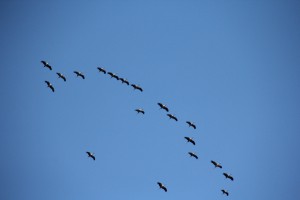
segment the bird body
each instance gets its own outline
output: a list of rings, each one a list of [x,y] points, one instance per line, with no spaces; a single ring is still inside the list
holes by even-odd
[[[114,78],[118,80],[120,79],[117,75],[111,72],[106,73],[108,74],[112,77],[110,78]]]
[[[168,115],[170,119],[174,119],[172,120],[178,121],[177,117],[175,117],[175,116],[171,114],[167,114],[167,117]]]
[[[141,91],[142,93],[143,91],[143,89],[139,86],[135,84],[131,84],[131,85],[134,89],[135,90],[136,89]]]
[[[45,81],[46,85],[47,83],[47,87],[49,87],[52,91],[53,93],[55,90],[53,86],[49,81]]]
[[[106,70],[103,68],[97,67],[97,69],[100,70],[98,71],[103,73],[106,74]]]
[[[122,85],[124,83],[128,85],[129,85],[129,81],[128,80],[123,78],[119,78],[120,81],[121,79]]]
[[[190,126],[188,127],[194,127],[192,128],[196,129],[196,125],[192,122],[188,121],[185,122]]]
[[[167,189],[161,182],[157,182],[157,184],[158,184],[160,189],[163,189],[166,193],[167,191]]]
[[[190,156],[195,158],[198,159],[198,156],[194,153],[192,152],[188,152],[188,153]]]
[[[222,191],[221,189],[222,193],[228,196],[229,194],[230,193],[226,190],[222,189]]]
[[[50,70],[52,70],[52,68],[49,64],[48,62],[42,60],[41,62],[44,66],[45,67],[49,69]]]
[[[226,180],[227,178],[231,180],[232,182],[234,179],[231,174],[225,173],[222,174],[225,176]]]
[[[169,112],[169,110],[167,106],[161,103],[158,103],[158,104],[160,107],[160,109],[164,109],[165,111]]]
[[[89,151],[85,152],[89,155],[87,156],[90,157],[94,160],[95,160],[95,156],[94,153],[88,152]]]
[[[211,160],[211,162],[215,167],[216,168],[222,168],[222,165],[219,163],[215,161]]]
[[[192,138],[188,137],[184,137],[187,141],[188,142],[192,143],[194,146],[196,144],[194,140]]]
[[[66,79],[64,75],[58,72],[57,73],[58,77],[64,79],[62,80],[66,81]]]
[[[138,114],[139,113],[145,114],[144,110],[140,108],[135,110]]]
[[[74,71],[74,72],[77,76],[78,77],[79,76],[83,79],[85,79],[85,76],[83,75],[84,74],[78,71]]]

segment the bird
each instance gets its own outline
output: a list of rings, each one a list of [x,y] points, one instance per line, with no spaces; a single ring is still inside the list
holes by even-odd
[[[77,76],[78,77],[79,76],[83,79],[85,79],[85,77],[81,72],[75,71],[74,72]]]
[[[168,117],[169,115],[169,119],[174,119],[175,121],[179,121],[178,120],[175,116],[171,114],[167,114]]]
[[[198,156],[194,153],[192,152],[188,152],[188,153],[190,156],[195,158],[198,159]]]
[[[185,122],[190,126],[188,127],[194,127],[192,128],[196,129],[196,125],[192,122],[188,121]]]
[[[194,146],[195,144],[195,142],[192,138],[188,137],[183,137],[188,141],[186,142],[191,142]]]
[[[232,181],[235,179],[232,177],[233,176],[227,173],[223,173],[223,174],[227,180],[227,178],[230,179]]]
[[[216,168],[222,168],[222,165],[219,163],[215,161],[211,160],[211,162],[215,167]]]
[[[106,73],[108,74],[112,77],[110,78],[114,78],[118,80],[119,80],[119,77],[115,74],[111,72]]]
[[[62,78],[65,82],[66,80],[66,79],[64,75],[58,72],[56,73],[59,77],[57,78]]]
[[[55,91],[53,86],[49,81],[45,81],[46,85],[47,83],[47,87],[49,87],[52,91],[53,93]]]
[[[163,189],[166,193],[167,191],[167,189],[161,182],[157,182],[157,184],[158,184],[160,189]]]
[[[230,193],[226,190],[222,189],[222,191],[221,189],[222,193],[228,196],[229,194]]]
[[[88,157],[91,157],[94,161],[96,159],[94,153],[92,153],[88,151],[86,152],[88,155]]]
[[[103,68],[97,67],[97,69],[100,70],[98,71],[103,73],[106,74],[106,70]]]
[[[44,67],[46,67],[51,70],[52,70],[52,68],[47,62],[42,60],[41,63],[43,63]]]
[[[128,85],[129,85],[129,81],[128,80],[123,78],[119,78],[120,81],[121,79],[122,85],[124,83]]]
[[[131,84],[131,85],[134,89],[141,90],[139,91],[143,92],[143,89],[139,86],[135,84]]]
[[[158,103],[158,104],[160,107],[160,109],[164,109],[165,111],[169,112],[169,110],[167,106],[161,103]]]
[[[144,110],[140,108],[135,110],[138,114],[139,113],[145,114]]]

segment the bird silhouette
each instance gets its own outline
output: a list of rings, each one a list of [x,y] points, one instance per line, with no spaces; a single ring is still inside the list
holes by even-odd
[[[188,142],[192,143],[194,146],[196,144],[194,140],[192,138],[188,137],[184,137],[187,141]]]
[[[100,70],[98,71],[103,73],[106,74],[106,70],[103,68],[97,67],[97,69]]]
[[[92,153],[88,151],[86,152],[88,155],[88,157],[91,157],[94,161],[96,159],[94,153]]]
[[[188,153],[190,156],[195,158],[198,159],[198,156],[194,153],[192,152],[188,152]]]
[[[222,193],[228,196],[229,194],[230,193],[226,190],[222,189],[222,191],[221,189]]]
[[[194,127],[192,128],[196,129],[196,125],[192,122],[188,121],[185,122],[190,126],[188,127]]]
[[[119,79],[122,83],[123,84],[124,83],[128,85],[129,85],[129,81],[128,80],[123,78],[119,78]]]
[[[112,77],[110,78],[114,78],[118,80],[119,80],[119,77],[115,74],[111,72],[106,73],[108,74]]]
[[[177,117],[175,117],[175,116],[171,114],[167,114],[168,117],[169,115],[169,119],[174,119],[172,120],[178,121]]]
[[[167,189],[161,182],[157,182],[157,184],[158,184],[160,189],[163,189],[166,193],[167,191]]]
[[[134,89],[135,90],[136,89],[141,91],[142,93],[143,91],[143,89],[139,86],[135,84],[131,84],[131,85]]]
[[[235,179],[232,177],[233,176],[227,173],[223,173],[223,174],[227,180],[227,178],[230,179],[232,181]]]
[[[49,87],[52,91],[53,93],[55,90],[53,86],[49,81],[45,81],[46,85],[47,83],[47,87]]]
[[[215,161],[211,160],[211,162],[215,167],[216,168],[222,168],[222,165],[219,163]]]
[[[164,109],[165,111],[169,112],[169,110],[167,106],[161,103],[158,103],[158,104],[160,107],[160,109]]]
[[[44,67],[49,68],[47,69],[52,70],[52,68],[47,62],[42,60],[41,63],[43,63]]]
[[[82,73],[78,71],[74,71],[74,72],[77,76],[78,77],[79,76],[83,79],[85,79],[85,77]]]
[[[139,109],[135,109],[136,112],[139,113],[145,114],[144,110],[140,108]]]
[[[59,78],[62,78],[65,82],[66,80],[66,79],[64,75],[58,72],[55,74],[57,74]]]

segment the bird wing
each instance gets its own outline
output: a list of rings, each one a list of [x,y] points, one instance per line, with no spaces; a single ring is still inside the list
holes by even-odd
[[[196,129],[196,127],[193,123],[191,126],[195,129]]]
[[[41,61],[42,64],[46,65],[48,63],[45,61]]]
[[[49,81],[45,81],[45,82],[49,87],[50,83]]]
[[[194,146],[196,144],[194,140],[190,140],[190,141]]]
[[[65,81],[66,81],[65,75],[64,77],[62,74],[61,78]]]
[[[96,159],[94,155],[89,156],[94,160]]]
[[[167,188],[164,186],[160,187],[166,192],[167,192]]]
[[[53,93],[55,91],[54,87],[52,86],[53,85],[49,86]]]

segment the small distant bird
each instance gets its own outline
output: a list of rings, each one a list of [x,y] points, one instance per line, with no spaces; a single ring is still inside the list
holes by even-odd
[[[44,67],[46,67],[50,69],[51,71],[52,69],[52,68],[47,62],[42,60],[41,63],[43,63]]]
[[[118,80],[120,79],[117,75],[111,72],[106,73],[108,74],[112,77],[110,78],[114,78]]]
[[[59,78],[62,78],[65,82],[66,80],[66,79],[64,75],[58,72],[57,71],[57,76],[58,74]]]
[[[106,74],[106,70],[103,68],[97,67],[97,69],[100,70],[98,71],[103,73]]]
[[[160,189],[163,189],[166,193],[167,191],[167,189],[161,182],[157,182],[157,184],[158,184]]]
[[[131,84],[131,85],[134,89],[141,90],[139,91],[143,92],[143,89],[139,86],[135,84]]]
[[[160,107],[160,109],[164,109],[165,111],[169,112],[169,110],[167,106],[161,103],[158,103],[158,104]]]
[[[190,156],[195,158],[198,159],[198,156],[194,153],[192,152],[188,152],[188,153]]]
[[[52,91],[53,92],[54,92],[54,88],[52,84],[48,81],[46,81],[44,82],[48,85],[46,86],[49,87]]]
[[[192,138],[188,137],[184,137],[187,141],[188,142],[193,143],[191,144],[195,145],[195,142]]]
[[[228,196],[229,194],[230,193],[226,190],[222,189],[222,191],[221,189],[222,193]]]
[[[232,182],[234,179],[231,174],[225,173],[222,174],[225,176],[226,180],[227,178],[231,180]]]
[[[179,121],[178,120],[175,116],[171,114],[167,114],[167,117],[168,115],[170,119],[174,119],[175,121]]]
[[[122,85],[124,83],[128,85],[129,85],[129,81],[128,80],[123,78],[120,78],[118,79],[122,81]]]
[[[94,153],[88,152],[89,151],[85,152],[88,154],[88,157],[91,157],[94,161],[95,159]]]
[[[145,114],[144,110],[140,108],[135,110],[138,114],[139,113]]]
[[[82,73],[78,71],[74,71],[74,72],[77,76],[78,77],[79,76],[83,79],[85,79],[85,77]]]
[[[216,168],[222,168],[222,165],[219,163],[215,161],[211,160],[211,162],[215,167]]]
[[[188,127],[194,127],[192,128],[196,129],[196,125],[192,122],[188,121],[185,122],[190,126]]]

